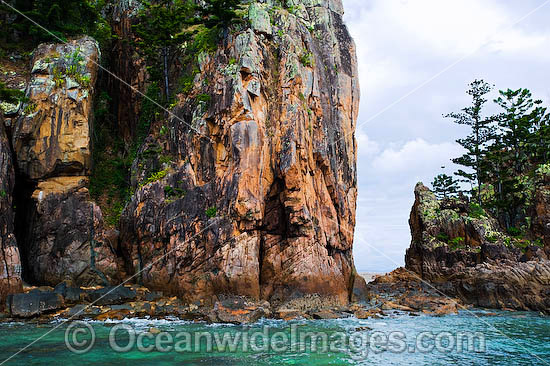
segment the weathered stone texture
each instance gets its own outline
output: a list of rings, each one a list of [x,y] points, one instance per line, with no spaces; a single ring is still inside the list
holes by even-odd
[[[16,123],[13,136],[13,143],[18,163],[19,172],[31,179],[44,179],[52,176],[67,175],[87,175],[91,167],[90,138],[93,87],[96,82],[99,58],[99,49],[96,41],[88,36],[65,44],[41,44],[33,53],[31,78],[26,94],[29,99]]]
[[[204,298],[225,293],[268,299],[283,299],[311,293],[337,296],[341,302],[348,302],[353,284],[352,248],[356,199],[356,146],[354,134],[359,100],[359,90],[354,45],[342,20],[340,2],[308,2],[301,4],[293,14],[284,9],[258,4],[251,5],[251,28],[227,35],[214,54],[198,56],[200,72],[190,95],[180,95],[173,117],[165,122],[166,134],[152,134],[147,143],[163,147],[162,153],[173,157],[172,162],[165,165],[143,158],[134,165],[137,191],[122,215],[121,230],[122,248],[128,261],[128,272],[140,272],[144,285],[177,293],[191,299]],[[165,170],[166,176],[156,182],[139,186],[153,172],[146,169],[152,166]],[[209,94],[210,102],[196,100],[198,94]],[[215,217],[207,217],[207,209],[215,207]]]
[[[550,311],[550,262],[544,249],[536,245],[528,245],[523,250],[515,245],[519,239],[509,237],[500,230],[496,221],[487,214],[481,217],[470,214],[468,202],[457,199],[438,201],[433,193],[420,183],[415,190],[416,199],[411,214],[410,224],[412,235],[412,242],[406,256],[406,267],[434,285],[448,295],[460,298],[467,303],[483,307],[546,311]]]

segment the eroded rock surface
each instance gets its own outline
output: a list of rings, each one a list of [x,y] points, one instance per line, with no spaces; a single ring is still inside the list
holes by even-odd
[[[438,201],[433,193],[420,183],[415,190],[416,199],[411,214],[410,222],[412,235],[412,242],[406,256],[406,267],[434,285],[441,291],[452,296],[459,297],[467,303],[483,307],[546,311],[550,311],[550,264],[547,251],[537,240],[512,238],[500,231],[495,220],[483,211],[474,212],[464,200],[457,199]]]
[[[199,55],[199,73],[190,94],[180,95],[172,117],[164,122],[162,134],[153,132],[146,144],[160,147],[160,153],[171,157],[171,163],[162,163],[142,150],[132,174],[137,191],[123,213],[121,224],[121,238],[128,272],[139,272],[144,285],[184,296],[190,300],[226,293],[266,299],[282,299],[312,293],[335,296],[342,302],[347,302],[351,294],[354,273],[352,251],[356,198],[356,146],[354,134],[359,98],[359,92],[354,44],[342,20],[341,1],[317,2],[296,2],[294,12],[265,4],[253,3],[248,12],[251,27],[240,32],[227,34],[215,53]]]
[[[99,58],[99,48],[96,41],[88,36],[65,44],[41,44],[33,53],[31,78],[26,93],[29,100],[22,109],[22,113],[16,122],[13,137],[13,143],[17,158],[19,172],[31,179],[44,179],[51,176],[68,175],[88,175],[90,168],[90,139],[93,87],[96,83]]]

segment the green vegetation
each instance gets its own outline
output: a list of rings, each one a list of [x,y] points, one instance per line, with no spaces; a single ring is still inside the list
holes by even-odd
[[[493,133],[492,119],[482,116],[482,109],[487,100],[483,97],[490,92],[492,88],[489,84],[482,80],[476,80],[470,84],[470,88],[467,92],[472,98],[472,105],[464,108],[458,113],[450,113],[444,116],[448,118],[453,118],[455,123],[462,125],[468,125],[471,129],[471,133],[466,137],[456,141],[467,151],[464,155],[453,160],[454,163],[465,167],[470,171],[460,170],[455,174],[463,178],[463,181],[469,182],[477,188],[474,194],[479,205],[482,205],[481,196],[481,187],[482,151],[483,145],[489,141]]]
[[[205,213],[208,218],[212,218],[216,216],[217,214],[217,208],[214,206],[213,206],[209,208],[205,211]]]
[[[202,102],[208,104],[209,104],[211,100],[211,96],[208,94],[198,94],[196,97],[197,102]]]
[[[164,192],[166,197],[171,199],[178,198],[184,198],[186,194],[186,191],[180,188],[176,187],[169,186],[165,186],[164,188]]]
[[[11,13],[17,19],[8,26],[13,27],[24,39],[12,39],[13,34],[4,24],[0,25],[2,45],[9,49],[25,46],[32,48],[39,43],[63,40],[65,41],[70,37],[85,35],[90,35],[103,45],[111,40],[111,29],[108,22],[103,17],[101,13],[107,1],[103,0],[90,1],[86,0],[16,0],[13,6],[41,26],[37,25],[5,5],[1,6],[0,11]]]
[[[72,53],[65,56],[65,66],[54,66],[52,71],[53,75],[53,79],[56,88],[62,88],[66,83],[66,78],[69,77],[83,87],[88,89],[90,86],[90,76],[86,72],[86,61],[78,48]]]
[[[140,188],[148,184],[156,182],[164,178],[165,178],[169,171],[169,169],[167,168],[160,171],[151,174],[145,181],[141,182],[139,186]]]
[[[0,102],[4,102],[13,104],[18,103],[24,99],[24,92],[23,92],[19,90],[7,88],[5,84],[4,83],[0,81]]]
[[[464,245],[465,239],[464,237],[457,237],[448,241],[448,245],[451,250],[453,251],[466,248],[465,247],[465,243]]]
[[[540,100],[534,100],[531,93],[528,89],[501,90],[493,104],[501,111],[493,115],[485,116],[484,111],[487,95],[492,90],[492,86],[482,80],[474,80],[467,93],[472,97],[472,104],[457,113],[451,113],[445,116],[453,118],[455,123],[470,127],[470,133],[464,138],[456,141],[467,151],[464,155],[452,161],[465,168],[454,173],[472,188],[465,192],[474,198],[477,206],[471,208],[470,217],[478,218],[486,215],[481,213],[486,210],[497,217],[502,227],[513,232],[518,226],[529,225],[528,210],[535,187],[550,174],[550,116]],[[438,191],[438,196],[449,186],[456,187],[453,178],[438,176],[434,182],[434,190]]]
[[[308,67],[313,67],[314,65],[314,55],[310,52],[308,50],[304,50],[299,59],[302,65]]]
[[[476,203],[471,202],[469,207],[468,216],[475,219],[479,219],[483,218],[488,216],[487,215],[485,211],[481,206]]]
[[[93,153],[92,158],[94,163],[90,180],[90,195],[100,206],[104,215],[105,221],[112,226],[117,226],[122,211],[130,195],[130,185],[128,179],[128,172],[133,160],[125,152],[124,143],[116,132],[115,117],[109,113],[111,99],[107,93],[103,92],[98,96],[94,111],[95,125],[93,137]]]
[[[445,174],[439,174],[432,183],[433,190],[436,196],[440,199],[444,199],[456,196],[460,188],[457,180],[452,177]]]
[[[0,190],[0,198],[5,198],[7,196],[7,192],[4,190]]]
[[[437,240],[447,243],[450,239],[449,235],[444,232],[440,232],[436,237]]]
[[[192,0],[156,1],[143,1],[143,6],[138,15],[140,21],[133,27],[139,39],[137,43],[141,52],[146,57],[152,80],[163,83],[165,99],[169,101],[171,87],[169,66],[183,55],[182,65],[189,65],[193,69],[197,56],[204,52],[210,52],[215,51],[221,30],[240,20],[236,10],[240,4],[240,0],[206,0],[204,6],[198,6]],[[183,92],[191,92],[194,72],[184,76],[180,83]],[[184,45],[182,54],[182,45]]]

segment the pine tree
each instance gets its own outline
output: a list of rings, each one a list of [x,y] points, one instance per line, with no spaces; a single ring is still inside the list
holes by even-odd
[[[527,168],[536,153],[534,148],[540,143],[535,140],[545,114],[545,109],[541,107],[542,101],[539,100],[533,101],[531,92],[527,89],[521,89],[513,90],[509,89],[505,91],[499,91],[500,95],[494,102],[504,110],[496,118],[503,143],[506,147],[509,153],[509,158],[513,165],[513,170],[516,175],[522,174]]]
[[[456,196],[460,189],[459,185],[457,180],[452,177],[445,174],[440,174],[435,177],[434,181],[432,182],[432,186],[434,194],[440,199],[444,199]]]
[[[468,182],[473,186],[472,195],[475,195],[479,205],[482,204],[481,194],[482,180],[481,166],[484,153],[485,144],[490,140],[493,135],[492,118],[483,117],[482,112],[483,107],[488,100],[483,97],[492,90],[492,86],[482,80],[476,80],[470,84],[470,88],[467,92],[472,98],[472,105],[464,108],[459,113],[449,113],[443,117],[453,118],[455,123],[462,125],[466,125],[471,127],[471,132],[466,138],[457,140],[458,143],[465,148],[466,152],[463,156],[452,160],[453,162],[470,170],[470,172],[461,169],[455,174],[463,178],[463,181]]]

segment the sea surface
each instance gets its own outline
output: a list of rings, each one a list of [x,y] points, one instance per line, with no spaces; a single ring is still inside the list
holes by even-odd
[[[536,313],[520,312],[495,312],[477,310],[461,312],[457,315],[434,317],[425,315],[415,316],[405,313],[394,313],[380,319],[359,320],[354,318],[333,320],[297,321],[285,322],[265,319],[250,325],[211,325],[171,319],[167,320],[132,319],[117,321],[78,323],[59,321],[44,324],[6,323],[0,325],[0,365],[53,365],[58,366],[81,365],[213,365],[217,366],[232,365],[416,365],[550,365],[550,318]]]

